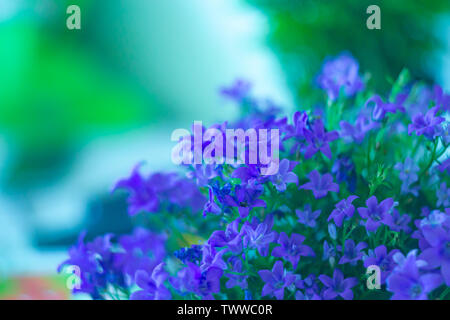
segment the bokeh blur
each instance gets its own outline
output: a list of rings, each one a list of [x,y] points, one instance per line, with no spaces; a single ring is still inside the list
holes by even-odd
[[[440,83],[446,91],[450,91],[450,5],[447,0],[351,1],[284,0],[0,0],[0,299],[66,298],[68,293],[63,276],[56,275],[56,267],[65,258],[67,248],[75,242],[81,230],[87,230],[89,238],[108,232],[127,233],[132,227],[123,195],[108,192],[115,181],[126,175],[137,162],[145,160],[147,170],[177,170],[170,160],[172,130],[179,128],[190,128],[193,120],[201,120],[207,125],[214,121],[232,119],[238,112],[218,95],[219,88],[241,77],[252,81],[255,95],[270,98],[288,111],[308,102],[305,92],[325,57],[347,50],[353,54],[382,93],[403,67],[410,68],[413,76]],[[366,7],[377,3],[381,8],[382,30],[366,29]],[[74,3],[81,8],[81,30],[68,30],[66,8]]]

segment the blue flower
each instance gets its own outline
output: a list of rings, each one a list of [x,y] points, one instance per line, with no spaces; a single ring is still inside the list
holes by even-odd
[[[243,99],[247,97],[252,87],[251,83],[245,80],[241,79],[236,79],[234,83],[229,87],[224,87],[220,89],[220,92],[223,96],[228,98],[237,102],[241,102]]]
[[[295,279],[295,275],[285,270],[284,270],[282,261],[276,261],[271,271],[269,270],[260,270],[258,273],[265,284],[262,290],[261,296],[274,296],[278,300],[284,299],[284,294],[285,288],[290,286],[294,283]]]
[[[145,270],[137,270],[135,277],[136,284],[142,289],[132,293],[129,300],[167,300],[171,299],[171,294],[169,290],[165,287],[164,283],[168,278],[169,275],[163,270],[164,264],[163,262],[155,267],[151,275],[151,277]]]
[[[137,214],[142,211],[151,212],[157,212],[159,205],[159,201],[157,197],[156,192],[152,184],[139,173],[139,170],[143,163],[138,163],[134,168],[130,176],[127,178],[119,180],[112,189],[113,193],[115,190],[124,188],[129,190],[130,194],[128,198],[128,213],[132,216]]]
[[[202,246],[200,245],[193,245],[189,248],[182,248],[174,252],[175,257],[177,257],[181,262],[185,263],[189,262],[196,263],[198,264],[202,259],[203,254],[202,251]]]
[[[273,221],[273,216],[269,215],[264,222],[260,223],[255,226],[250,225],[249,223],[245,223],[242,228],[245,233],[243,239],[243,243],[245,247],[257,249],[261,256],[267,256],[269,249],[269,245],[277,240],[278,236],[277,232],[272,231]]]
[[[407,97],[407,94],[398,94],[394,103],[387,102],[385,103],[379,95],[375,95],[367,100],[365,106],[367,107],[371,102],[375,103],[375,105],[372,114],[372,118],[377,121],[384,119],[386,113],[395,113],[398,111],[405,113],[405,108],[403,104]]]
[[[353,142],[359,144],[363,142],[365,137],[368,132],[374,129],[379,127],[378,123],[373,121],[363,114],[360,114],[357,118],[354,126],[349,123],[350,122],[344,121],[340,121],[341,132],[340,130],[340,135],[345,141],[349,143]]]
[[[256,191],[245,186],[237,185],[235,188],[235,193],[234,197],[227,195],[225,196],[225,200],[228,205],[233,207],[237,207],[241,218],[244,218],[248,216],[251,209],[255,207],[266,207],[265,201],[261,199],[258,199],[259,194],[260,193]]]
[[[218,176],[218,175],[215,169],[215,165],[213,164],[205,164],[203,165],[197,165],[193,166],[193,170],[189,172],[188,171],[187,177],[190,179],[195,179],[198,186],[202,187],[207,185],[211,179],[212,179]]]
[[[432,273],[421,274],[419,268],[427,263],[416,259],[416,251],[413,250],[405,257],[399,253],[394,255],[394,259],[398,264],[387,280],[387,290],[393,293],[392,300],[424,300],[428,299],[428,294],[443,283],[441,275]]]
[[[438,199],[436,205],[436,207],[441,207],[439,206],[448,207],[450,206],[450,188],[447,188],[447,186],[446,182],[442,182],[436,192],[436,195]]]
[[[345,218],[350,218],[354,215],[355,208],[352,204],[353,201],[358,198],[358,196],[352,195],[345,199],[344,199],[337,203],[334,210],[333,210],[328,218],[328,222],[332,219],[333,219],[337,226],[340,227],[342,226],[342,223]]]
[[[335,58],[327,60],[323,66],[320,74],[317,79],[319,87],[327,91],[329,99],[333,101],[338,98],[341,91],[348,97],[353,95],[364,88],[364,84],[358,74],[359,70],[359,64],[349,53],[343,53]]]
[[[202,249],[202,261],[200,266],[202,270],[205,270],[211,267],[216,267],[224,270],[227,269],[227,265],[223,260],[223,255],[227,252],[226,248],[219,251],[217,251],[213,245],[209,244],[205,244]]]
[[[284,192],[286,189],[288,183],[293,183],[298,184],[298,178],[296,174],[292,172],[293,168],[297,165],[297,162],[286,160],[288,159],[284,159],[280,161],[278,173],[269,177],[269,179],[275,187],[279,192]]]
[[[337,131],[326,132],[323,123],[319,117],[314,123],[311,130],[305,129],[304,132],[305,137],[308,143],[305,153],[305,159],[309,159],[315,154],[320,151],[324,155],[330,159],[332,158],[332,155],[329,143],[339,138],[339,135]]]
[[[162,235],[157,235],[141,227],[137,227],[131,235],[125,235],[119,238],[119,243],[121,246],[122,250],[115,254],[115,264],[121,267],[125,273],[133,277],[134,277],[137,270],[143,270],[151,273],[154,267],[162,261],[166,254],[165,245],[165,237]]]
[[[214,299],[213,294],[220,292],[220,280],[223,274],[223,270],[216,267],[212,267],[206,270],[201,271],[200,267],[190,262],[188,262],[186,267],[179,271],[176,277],[173,277],[169,280],[173,287],[182,294],[191,293],[198,295],[204,299]]]
[[[102,293],[107,289],[109,284],[121,287],[125,287],[125,276],[122,268],[114,263],[115,254],[112,252],[111,234],[95,238],[91,243],[85,243],[84,240],[86,233],[82,232],[79,237],[77,244],[69,249],[69,258],[63,262],[58,267],[58,272],[62,272],[65,266],[75,266],[80,270],[79,279],[79,285],[73,288],[73,293],[85,293],[90,294],[93,299],[103,299]]]
[[[363,256],[363,252],[360,251],[364,249],[368,246],[365,242],[361,242],[356,245],[355,246],[355,242],[351,239],[346,239],[345,242],[344,248],[343,249],[340,245],[337,249],[342,250],[343,255],[339,261],[339,265],[340,264],[350,263],[352,266],[356,265],[357,261],[361,260]]]
[[[323,294],[323,298],[326,300],[332,300],[339,296],[346,300],[353,300],[353,292],[351,289],[358,283],[356,278],[353,277],[345,279],[342,272],[338,269],[334,269],[333,278],[323,274],[319,276],[319,280],[323,283],[326,288]]]
[[[298,218],[298,222],[312,228],[315,228],[317,223],[316,222],[321,213],[321,210],[312,211],[311,206],[310,204],[306,204],[303,210],[297,209],[295,211]]]
[[[207,213],[210,213],[216,215],[218,215],[223,212],[222,211],[220,207],[216,203],[214,199],[213,189],[210,186],[209,191],[209,197],[208,202],[205,204],[203,214],[205,217]]]
[[[323,253],[322,260],[329,260],[331,265],[332,263],[333,265],[334,259],[336,256],[336,251],[334,247],[335,246],[330,246],[326,240],[325,240],[323,244]]]
[[[333,182],[333,178],[331,174],[327,173],[322,175],[316,170],[312,170],[308,176],[311,181],[303,185],[298,189],[303,189],[312,190],[314,197],[317,199],[324,197],[330,192],[339,192],[339,185]]]
[[[411,135],[414,131],[418,136],[423,135],[431,140],[441,133],[441,129],[438,124],[442,123],[445,119],[442,117],[436,117],[436,113],[439,111],[439,107],[433,107],[427,111],[425,115],[421,113],[416,114],[412,119],[412,123],[408,127],[408,134]]]
[[[367,268],[372,265],[375,265],[379,267],[381,272],[381,284],[385,283],[387,277],[394,268],[395,267],[395,263],[393,259],[394,255],[400,251],[397,249],[391,250],[388,254],[386,246],[380,245],[373,250],[369,250],[368,255],[363,258],[364,263],[364,267]]]
[[[217,230],[212,233],[208,241],[209,244],[215,247],[225,247],[234,253],[238,253],[242,251],[242,239],[245,232],[245,227],[239,232],[239,220],[235,220],[229,224],[228,224],[225,231],[221,230]]]
[[[296,269],[301,256],[315,256],[314,251],[308,246],[303,244],[305,237],[302,235],[294,233],[291,234],[291,238],[289,238],[285,232],[281,232],[278,239],[278,243],[280,246],[275,247],[272,252],[272,256],[277,257],[281,257],[286,259],[291,262],[294,270]]]
[[[401,190],[402,194],[406,194],[406,193],[410,192],[417,195],[417,191],[414,189],[410,189],[410,185],[418,180],[418,173],[420,169],[410,157],[407,157],[403,163],[399,162],[394,167],[395,170],[399,171],[399,177],[402,182]]]
[[[347,156],[341,156],[335,161],[332,167],[331,172],[336,178],[336,183],[346,182],[348,187],[349,191],[353,193],[356,189],[357,177],[355,166],[351,158]]]
[[[392,224],[392,217],[390,214],[390,210],[393,208],[394,202],[392,198],[388,198],[379,203],[376,196],[371,196],[366,202],[367,208],[362,207],[358,208],[358,212],[363,219],[367,219],[365,225],[367,231],[376,231],[382,223],[388,225]]]
[[[247,281],[248,275],[245,274],[246,270],[244,268],[242,260],[238,257],[234,256],[229,259],[229,261],[232,265],[232,269],[230,270],[234,273],[228,273],[224,274],[228,277],[229,280],[227,281],[225,285],[227,288],[231,288],[237,286],[244,290],[248,288],[248,285]]]
[[[440,267],[440,272],[445,281],[446,285],[450,286],[450,226],[443,224],[442,226],[434,227],[427,225],[423,225],[421,228],[424,238],[429,246],[423,250],[419,257],[422,260],[427,262],[426,268],[432,270]]]

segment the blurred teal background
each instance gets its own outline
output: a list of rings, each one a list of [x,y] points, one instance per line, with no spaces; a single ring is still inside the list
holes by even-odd
[[[438,82],[450,91],[450,10],[448,1],[358,1],[254,0],[78,0],[0,0],[0,298],[41,297],[44,285],[25,286],[6,279],[29,276],[53,276],[58,263],[64,259],[66,248],[73,243],[81,229],[88,229],[91,236],[107,232],[128,232],[131,227],[122,196],[109,194],[109,189],[118,178],[125,176],[137,161],[146,160],[148,171],[177,169],[170,162],[170,133],[177,128],[190,128],[192,120],[202,120],[205,124],[232,119],[238,111],[217,94],[219,87],[230,84],[237,76],[253,81],[255,94],[281,104],[288,113],[320,93],[309,89],[324,57],[348,50],[354,54],[381,92],[387,88],[389,78],[395,78],[403,67],[409,67],[415,77]],[[367,30],[365,9],[370,3],[381,6],[382,30]],[[66,29],[66,7],[75,3],[81,7],[82,30]]]

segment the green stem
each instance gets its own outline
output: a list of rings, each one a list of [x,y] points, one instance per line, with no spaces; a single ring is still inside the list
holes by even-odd
[[[438,300],[444,300],[444,299],[449,292],[450,294],[450,287],[447,287],[444,291],[439,297]]]
[[[432,154],[429,161],[427,165],[420,175],[419,176],[419,180],[423,177],[432,165],[433,163],[436,159],[436,153],[438,144],[438,140],[436,139],[434,142],[434,144]]]

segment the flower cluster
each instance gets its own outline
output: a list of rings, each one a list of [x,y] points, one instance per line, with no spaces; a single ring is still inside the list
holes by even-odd
[[[295,112],[292,117],[281,116],[281,108],[271,102],[252,97],[250,83],[240,80],[219,92],[239,106],[242,114],[237,122],[213,125],[218,133],[225,134],[226,128],[278,128],[280,135],[275,142],[280,146],[279,170],[271,175],[261,174],[268,162],[211,163],[188,165],[186,178],[174,173],[140,174],[141,164],[136,166],[129,177],[118,181],[112,190],[125,189],[128,193],[128,212],[152,230],[139,227],[130,235],[99,237],[86,244],[83,238],[69,251],[70,258],[60,266],[75,265],[79,267],[81,285],[73,291],[88,293],[95,299],[123,298],[144,299],[450,299],[450,160],[446,149],[450,146],[448,117],[450,99],[438,85],[431,89],[422,82],[412,81],[406,70],[402,72],[385,98],[370,91],[370,84],[359,73],[359,64],[349,53],[327,59],[317,78],[317,90],[323,89],[327,98],[310,108]],[[380,272],[375,290],[366,283],[373,280],[365,270],[375,266]],[[243,161],[248,157],[251,145],[244,139],[237,153]],[[201,151],[209,148],[215,141],[201,140]]]

